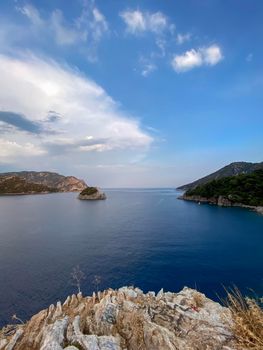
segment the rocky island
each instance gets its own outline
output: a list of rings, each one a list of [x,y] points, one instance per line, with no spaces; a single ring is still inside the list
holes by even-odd
[[[190,201],[194,201],[200,203],[207,203],[220,206],[231,207],[233,206],[246,208],[257,212],[263,214],[263,169],[259,169],[249,173],[225,177],[214,180],[208,182],[189,189],[181,196],[178,198]]]
[[[117,290],[111,289],[95,293],[89,297],[83,297],[81,293],[68,297],[63,304],[59,301],[47,309],[41,311],[24,324],[6,326],[0,332],[0,350],[97,350],[216,350],[232,350],[237,349],[235,337],[233,333],[233,323],[231,310],[209,299],[205,295],[186,287],[178,293],[165,292],[161,290],[157,295],[153,292],[143,293],[141,289],[130,287],[123,287]]]
[[[23,172],[14,172],[4,173],[0,174],[0,195],[9,194],[38,194],[58,192],[79,192],[86,188],[87,184],[82,180],[80,180],[73,176],[64,176],[57,173],[47,172],[21,171]]]
[[[105,193],[101,192],[97,187],[87,187],[79,194],[78,198],[81,200],[105,200],[106,198],[106,197]]]

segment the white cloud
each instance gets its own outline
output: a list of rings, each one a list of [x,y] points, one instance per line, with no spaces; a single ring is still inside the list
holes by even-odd
[[[175,55],[172,61],[172,66],[177,72],[181,72],[189,70],[195,67],[201,66],[203,62],[202,56],[200,52],[201,51],[197,51],[194,49],[190,49],[192,50],[187,51],[182,55]]]
[[[55,62],[41,59],[34,56],[26,56],[16,59],[0,54],[0,91],[0,110],[13,112],[22,115],[30,121],[39,125],[44,125],[43,132],[36,134],[12,127],[11,131],[6,130],[0,134],[0,158],[6,157],[11,154],[18,156],[43,155],[47,152],[51,155],[60,152],[65,155],[72,152],[83,154],[100,151],[147,149],[153,140],[147,133],[143,131],[138,120],[129,116],[120,110],[117,103],[98,85],[91,80],[77,72],[67,67],[63,67]],[[49,118],[53,115],[60,117]]]
[[[188,51],[181,55],[174,55],[171,63],[174,70],[178,72],[184,72],[203,65],[208,65],[213,66],[220,62],[223,58],[221,48],[217,45],[212,45],[206,48],[199,48],[198,50],[192,49]]]
[[[211,47],[201,49],[202,57],[203,55],[203,60],[206,64],[211,65],[215,65],[223,59],[223,57],[220,46],[215,45],[209,46]]]
[[[14,158],[21,157],[26,157],[37,156],[42,155],[46,153],[46,151],[40,147],[29,142],[19,143],[1,138],[0,139],[0,161],[8,162],[13,161]]]
[[[142,33],[147,31],[155,33],[160,33],[167,29],[168,25],[168,21],[166,16],[161,12],[149,13],[151,12],[143,12],[139,10],[127,10],[120,13],[120,16],[123,20],[125,22],[127,31],[133,34],[137,34]]]
[[[176,37],[176,40],[177,44],[181,45],[182,44],[190,40],[191,38],[191,33],[188,33],[184,34],[178,33]]]

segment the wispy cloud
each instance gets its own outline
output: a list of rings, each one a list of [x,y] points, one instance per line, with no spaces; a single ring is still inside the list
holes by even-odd
[[[55,9],[45,16],[40,12],[38,8],[30,4],[26,4],[20,7],[17,5],[16,10],[30,20],[30,27],[27,32],[27,36],[38,34],[39,37],[49,38],[49,40],[55,40],[56,44],[60,46],[78,46],[82,44],[85,45],[85,49],[81,50],[87,53],[87,57],[92,61],[96,61],[96,49],[98,44],[105,34],[109,32],[109,27],[105,17],[96,6],[94,1],[84,1],[82,10],[79,16],[69,22],[64,17],[63,12],[59,9]]]
[[[189,41],[190,40],[192,35],[190,34],[192,33],[181,34],[183,33],[178,33],[176,37],[176,40],[177,44],[181,45],[182,44]]]
[[[251,62],[253,59],[253,53],[249,53],[246,58],[247,63],[248,62]]]
[[[25,156],[30,154],[34,155],[45,154],[45,152],[57,153],[64,149],[65,153],[74,151],[83,154],[83,161],[87,152],[101,152],[117,150],[126,150],[147,149],[154,140],[147,132],[143,131],[139,121],[120,110],[117,103],[106,93],[104,89],[85,76],[74,70],[60,65],[52,60],[46,60],[29,55],[14,59],[5,55],[0,55],[0,104],[1,108],[0,115],[0,121],[16,128],[1,134],[0,140],[1,149],[0,158],[12,154],[14,158],[22,155],[21,149],[25,149]],[[47,124],[53,132],[42,133]]]
[[[134,34],[139,34],[145,32],[162,33],[168,26],[168,20],[166,16],[161,12],[149,13],[151,12],[145,12],[138,10],[127,10],[120,13],[120,16],[126,24],[126,28],[127,32]]]
[[[210,45],[212,46],[196,49],[192,49],[186,52],[181,55],[174,55],[171,63],[173,68],[177,72],[185,72],[197,67],[205,65],[209,66],[213,66],[220,62],[223,58],[222,49],[217,45]]]

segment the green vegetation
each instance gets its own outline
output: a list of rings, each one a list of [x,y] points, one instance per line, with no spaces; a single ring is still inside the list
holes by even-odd
[[[84,189],[80,194],[81,196],[84,195],[92,195],[98,192],[98,189],[95,187],[88,187]]]
[[[257,170],[263,170],[263,162],[259,163],[238,162],[234,162],[220,169],[215,172],[195,181],[191,183],[178,187],[179,190],[189,190],[205,184],[213,180],[219,180],[219,179],[231,176],[235,176],[241,174],[249,174]]]
[[[231,176],[223,178],[218,180],[214,180],[206,184],[197,186],[196,188],[188,190],[185,194],[187,196],[199,196],[207,198],[217,198],[221,195],[226,197],[232,202],[239,203],[247,205],[256,206],[263,206],[263,170],[257,170],[249,174],[242,174],[235,176]]]
[[[58,192],[58,190],[44,185],[27,182],[27,181],[17,176],[12,176],[8,177],[0,177],[0,194],[32,194],[39,193],[54,192]]]

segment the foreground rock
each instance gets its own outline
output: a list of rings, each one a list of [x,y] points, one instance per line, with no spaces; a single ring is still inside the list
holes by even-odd
[[[106,198],[106,197],[105,193],[101,192],[97,187],[87,187],[79,194],[78,198],[82,200],[105,200]]]
[[[187,288],[178,293],[173,293],[160,291],[156,296],[154,292],[144,294],[140,289],[124,287],[117,290],[109,290],[95,294],[91,297],[84,297],[80,294],[68,297],[63,305],[59,302],[33,316],[26,325],[8,326],[0,332],[0,350],[75,350],[79,349],[84,350],[174,350],[227,350],[236,349],[231,331],[231,315],[229,310],[212,301],[197,291]]]
[[[247,205],[240,203],[234,202],[225,196],[219,196],[218,198],[214,197],[209,198],[198,196],[200,195],[193,195],[191,196],[185,194],[177,198],[185,200],[200,203],[206,203],[223,207],[239,207],[251,210],[263,215],[263,207],[261,206],[255,206]]]

